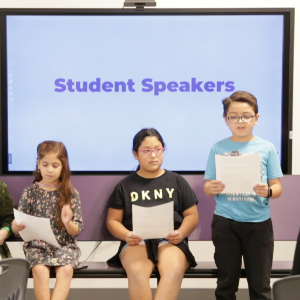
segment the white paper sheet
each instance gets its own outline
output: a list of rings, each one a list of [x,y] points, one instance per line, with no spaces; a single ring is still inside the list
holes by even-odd
[[[253,188],[255,185],[261,183],[261,174],[260,155],[261,154],[257,153],[238,156],[231,156],[215,155],[216,169],[216,180],[221,181],[225,184],[225,188],[222,193],[254,193]]]
[[[165,204],[160,205],[151,207],[143,207],[136,205],[132,205],[133,232],[135,234],[140,236],[144,239],[166,238],[165,237],[174,231],[174,205],[173,201]]]
[[[14,209],[14,215],[16,220],[18,224],[26,225],[25,229],[19,232],[20,235],[25,242],[28,242],[35,239],[40,240],[42,240],[56,247],[61,248],[54,235],[50,225],[50,219],[48,218],[42,218],[29,215],[18,211],[18,210]]]

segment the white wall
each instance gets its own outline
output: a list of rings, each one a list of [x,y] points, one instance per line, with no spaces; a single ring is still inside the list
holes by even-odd
[[[300,4],[300,0],[242,0],[212,0],[208,1],[192,0],[157,0],[157,8],[245,8],[250,7],[254,8],[275,7],[296,7],[294,63],[293,119],[293,130],[294,134],[293,145],[293,158],[292,173],[295,175],[300,175],[300,143],[300,84],[296,84],[300,82]],[[0,7],[3,8],[122,8],[124,0],[50,0],[26,0],[0,0]],[[127,287],[127,280],[108,280],[102,279],[100,280],[73,280],[72,287],[96,287],[100,288],[119,287]],[[213,260],[213,246],[211,242],[191,242],[192,250],[197,260],[205,260],[209,261]],[[275,247],[274,260],[292,260],[295,246],[295,242],[276,242]],[[109,242],[103,244],[95,253],[92,257],[91,260],[105,261],[111,254],[116,252],[116,243]],[[215,288],[215,279],[204,280],[184,280],[182,287]],[[95,246],[95,242],[82,242],[80,245],[83,251],[82,259],[86,258]],[[22,256],[21,243],[10,243],[10,247],[15,256]],[[239,287],[246,287],[246,283],[243,279]],[[155,281],[152,281],[152,286],[155,286]],[[32,281],[28,284],[32,285]]]

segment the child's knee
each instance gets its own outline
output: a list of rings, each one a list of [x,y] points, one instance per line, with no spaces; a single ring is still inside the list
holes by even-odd
[[[135,264],[132,264],[126,268],[126,271],[128,278],[137,282],[149,281],[150,275],[145,269],[145,265],[144,267],[143,264],[137,263],[133,263]]]
[[[179,281],[181,282],[183,278],[185,272],[185,268],[180,264],[176,264],[170,268],[160,268],[159,271],[162,279],[168,280],[174,282]]]
[[[48,268],[49,267],[47,267],[43,265],[37,265],[32,268],[32,271],[34,279],[41,280],[48,280],[50,276],[50,272]]]
[[[58,267],[56,271],[57,275],[57,277],[68,279],[72,278],[73,277],[73,273],[74,271],[73,267],[69,265],[65,265],[65,266]]]

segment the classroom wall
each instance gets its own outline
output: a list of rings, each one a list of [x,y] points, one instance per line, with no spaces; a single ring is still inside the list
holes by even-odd
[[[293,106],[293,131],[294,135],[293,142],[293,152],[292,175],[300,175],[300,144],[300,85],[296,83],[300,82],[300,34],[300,0],[246,0],[242,1],[238,0],[212,0],[208,1],[192,0],[157,0],[157,8],[243,8],[250,7],[254,8],[271,7],[296,7],[295,24],[294,75]],[[124,0],[91,0],[87,1],[83,0],[26,0],[1,0],[0,5],[1,8],[83,8],[122,8]],[[72,287],[77,288],[82,286],[86,288],[116,287],[118,288],[127,286],[127,280],[102,280],[72,280]],[[292,260],[295,245],[295,241],[277,241],[275,245],[274,259],[279,260]],[[192,242],[191,246],[197,260],[213,260],[213,244],[209,241],[203,241],[201,242]],[[101,245],[93,254],[90,259],[93,260],[106,260],[117,248],[116,242],[108,242]],[[182,287],[215,288],[215,279],[202,280],[184,280]],[[96,242],[80,242],[83,252],[82,259],[86,258],[96,245]],[[275,232],[281,231],[282,234],[289,234],[289,230],[293,230],[297,231],[299,223],[288,225],[282,232],[282,227],[275,228]],[[10,243],[10,246],[15,256],[22,256],[21,243]],[[289,218],[288,205],[286,205],[282,211],[278,210],[276,218]],[[299,184],[297,184],[291,195],[294,201],[297,201],[298,190]],[[240,287],[246,287],[246,283],[243,279],[240,284]],[[152,281],[150,285],[155,286],[155,282]]]
[[[295,45],[294,70],[293,111],[293,131],[294,135],[293,142],[292,174],[299,175],[300,173],[300,156],[296,154],[300,152],[300,85],[295,83],[300,82],[300,24],[299,20],[300,16],[300,1],[296,0],[252,0],[254,1],[246,0],[242,1],[236,0],[226,0],[228,1],[218,0],[203,1],[197,0],[157,0],[157,8],[245,8],[249,7],[253,8],[278,7],[293,7],[296,9],[295,18]],[[81,0],[42,0],[0,0],[0,8],[85,8],[122,8],[123,6],[124,0],[91,0],[87,1]]]

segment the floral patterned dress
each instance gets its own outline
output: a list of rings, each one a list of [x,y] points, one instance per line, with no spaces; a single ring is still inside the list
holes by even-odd
[[[39,264],[49,266],[57,266],[70,265],[76,269],[85,267],[78,262],[81,252],[75,238],[68,234],[66,228],[60,229],[58,225],[58,221],[55,215],[56,204],[59,194],[57,190],[53,191],[47,191],[43,189],[36,183],[34,184],[24,189],[19,204],[19,211],[31,215],[38,217],[50,218],[50,224],[54,234],[61,248],[53,246],[42,240],[33,240],[29,242],[25,242],[23,248],[26,257],[30,262],[31,268]],[[73,212],[73,221],[77,222],[79,229],[79,234],[83,229],[83,223],[81,211],[81,204],[79,194],[77,190],[73,189],[73,196],[71,200],[70,206]]]

